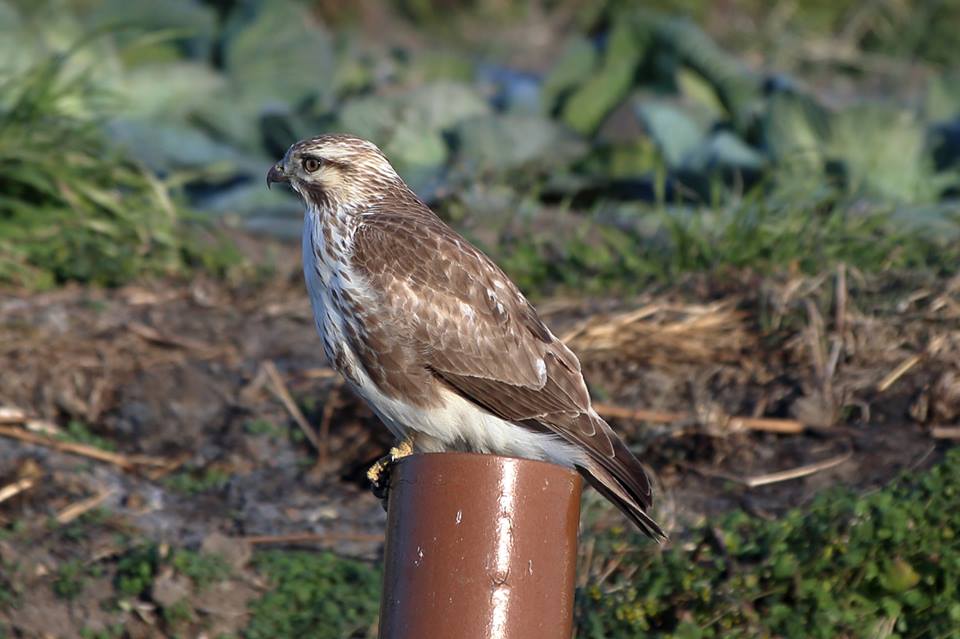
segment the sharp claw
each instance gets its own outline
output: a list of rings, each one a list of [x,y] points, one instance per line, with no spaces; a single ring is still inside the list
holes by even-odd
[[[380,499],[386,511],[389,488],[389,475],[392,465],[406,456],[412,455],[414,451],[412,439],[405,439],[396,446],[390,449],[389,453],[375,462],[367,471],[367,477],[371,484],[371,489],[375,496]]]

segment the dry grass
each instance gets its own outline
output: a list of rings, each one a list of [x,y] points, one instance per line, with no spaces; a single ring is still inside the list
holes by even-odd
[[[934,286],[890,288],[888,283],[842,267],[818,276],[766,280],[761,287],[709,304],[680,302],[676,298],[646,299],[637,307],[586,316],[562,334],[565,341],[578,354],[592,381],[603,381],[605,390],[614,395],[631,395],[630,389],[652,371],[686,382],[669,398],[652,398],[646,406],[633,401],[633,408],[610,406],[609,417],[665,423],[694,421],[709,426],[712,433],[730,431],[731,415],[744,411],[762,427],[769,408],[791,425],[784,432],[799,432],[794,423],[823,428],[837,425],[854,413],[862,424],[871,421],[871,405],[897,398],[909,402],[910,412],[899,416],[902,420],[944,426],[960,419],[960,276]],[[728,385],[752,386],[762,391],[731,406],[716,402],[717,392],[710,387],[719,377]],[[792,395],[786,414],[782,403]]]
[[[626,361],[653,366],[673,365],[678,363],[739,362],[746,353],[756,347],[755,338],[748,330],[745,313],[737,311],[735,300],[702,305],[674,303],[667,301],[652,302],[635,309],[611,314],[592,315],[564,334],[562,338],[578,355],[584,364],[599,362],[613,363]]]
[[[815,277],[770,278],[708,303],[680,300],[677,295],[641,299],[639,304],[594,314],[565,305],[553,307],[550,320],[562,324],[562,317],[581,317],[561,337],[578,354],[592,383],[600,383],[616,403],[608,413],[611,417],[644,420],[643,410],[660,422],[692,422],[708,425],[715,435],[744,428],[800,433],[799,425],[827,428],[846,421],[870,422],[872,405],[896,398],[910,407],[903,419],[945,428],[957,424],[960,409],[960,278],[890,291],[888,285],[843,268]],[[140,370],[204,360],[234,369],[247,366],[250,355],[229,328],[248,313],[268,323],[288,318],[302,328],[304,348],[311,348],[313,336],[298,287],[272,286],[266,296],[251,302],[246,291],[231,291],[213,283],[186,288],[128,287],[87,301],[79,289],[33,296],[29,304],[0,306],[0,357],[9,365],[0,406],[48,419],[64,415],[93,424],[117,407],[118,389]],[[676,386],[670,397],[638,386],[638,380],[653,374],[671,379]],[[55,308],[72,314],[67,331],[57,321]],[[185,320],[183,307],[197,309],[196,322]],[[85,305],[107,304],[111,311],[97,314]],[[731,386],[749,390],[724,398]]]
[[[627,439],[645,448],[644,456],[660,473],[665,493],[724,476],[749,489],[771,482],[835,481],[889,472],[936,442],[953,438],[960,423],[960,278],[917,285],[840,269],[814,277],[786,276],[761,280],[747,273],[742,283],[702,281],[661,296],[607,304],[549,304],[547,318],[579,356],[597,399],[596,407]],[[219,439],[254,418],[277,424],[299,425],[312,445],[297,452],[310,457],[336,450],[319,474],[333,481],[381,453],[387,437],[349,392],[334,401],[337,378],[323,364],[301,284],[294,278],[275,282],[255,294],[208,281],[191,286],[159,284],[92,293],[78,289],[31,295],[0,306],[0,357],[7,365],[0,397],[0,421],[12,432],[77,455],[92,451],[106,462],[151,475],[153,467],[140,461],[158,459],[158,471],[210,445],[227,467],[246,473],[256,464],[232,449],[237,439]],[[117,453],[55,439],[59,424],[74,419],[89,425],[93,434],[113,440]],[[163,378],[201,380],[202,387],[154,386]],[[38,487],[20,489],[19,476],[0,479],[7,492],[34,493]],[[129,413],[131,402],[150,409],[144,416]],[[33,433],[19,427],[27,423],[44,431]],[[79,494],[97,493],[87,486]]]

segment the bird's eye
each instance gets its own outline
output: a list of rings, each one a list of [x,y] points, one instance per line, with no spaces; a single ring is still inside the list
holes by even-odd
[[[317,158],[308,157],[303,160],[303,166],[305,170],[309,173],[315,172],[320,168],[321,162]]]

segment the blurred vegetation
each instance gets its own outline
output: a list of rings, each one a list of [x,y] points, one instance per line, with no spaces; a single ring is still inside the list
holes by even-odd
[[[96,91],[81,79],[68,80],[63,74],[63,56],[54,56],[16,78],[5,81],[0,90],[0,279],[41,287],[73,279],[113,285],[143,271],[173,272],[179,263],[176,230],[177,212],[164,185],[110,145],[92,117],[81,112],[98,108]]]
[[[685,272],[719,269],[754,268],[764,273],[786,268],[814,274],[829,265],[843,262],[866,271],[897,269],[923,269],[939,274],[952,272],[960,258],[960,245],[906,223],[893,206],[875,206],[859,211],[851,210],[848,201],[832,189],[804,193],[802,202],[780,194],[764,194],[757,190],[741,201],[711,209],[697,207],[692,210],[667,209],[647,214],[646,221],[653,217],[657,226],[651,231],[635,220],[614,219],[608,228],[598,227],[594,218],[579,222],[572,233],[560,237],[535,230],[514,241],[508,241],[490,250],[521,287],[536,294],[556,285],[572,290],[597,294],[614,290],[633,293],[654,282],[662,282]]]
[[[188,237],[183,224],[185,214],[167,183],[145,168],[135,155],[117,146],[103,131],[104,117],[100,114],[112,108],[107,94],[84,74],[74,75],[67,71],[72,52],[49,55],[18,75],[0,80],[0,280],[40,288],[72,280],[112,286],[146,274],[170,275],[180,273],[190,264],[223,269],[234,259],[229,248],[198,236]]]
[[[325,2],[171,2],[139,7],[118,1],[47,0],[37,5],[0,0],[0,186],[0,279],[39,287],[73,279],[114,285],[143,273],[176,273],[197,265],[219,272],[239,257],[223,243],[195,243],[183,225],[185,207],[286,238],[298,232],[299,205],[288,195],[262,188],[263,169],[297,138],[333,130],[347,130],[376,141],[417,191],[482,244],[535,294],[557,285],[594,291],[628,288],[719,264],[820,268],[839,258],[866,270],[908,266],[938,268],[956,258],[960,185],[960,75],[948,25],[960,20],[960,1],[815,2],[791,9],[745,0],[728,3],[737,20],[722,17],[713,4],[681,1],[574,3],[564,16],[570,27],[557,32],[556,55],[533,70],[518,68],[503,54],[498,38],[480,38],[553,9],[551,3],[400,1],[380,9],[431,35],[415,47],[372,42],[358,24],[365,12]],[[541,223],[544,212],[556,211],[569,233]]]

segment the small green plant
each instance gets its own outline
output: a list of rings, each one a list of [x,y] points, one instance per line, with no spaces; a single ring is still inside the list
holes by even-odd
[[[119,559],[116,570],[115,583],[117,590],[122,596],[133,597],[138,597],[150,588],[157,570],[159,559],[159,552],[157,546],[149,544],[131,549]]]
[[[52,585],[53,592],[60,598],[69,600],[75,598],[82,593],[84,587],[84,583],[88,576],[88,572],[84,563],[80,560],[69,560],[60,565]]]
[[[164,607],[162,612],[165,623],[169,626],[176,628],[192,621],[194,614],[193,610],[189,603],[185,600],[181,600],[170,606]]]
[[[287,430],[275,424],[269,420],[261,418],[256,418],[245,423],[245,431],[252,435],[259,435],[268,436],[272,438],[278,438],[287,434]]]
[[[20,565],[15,562],[11,562],[0,560],[0,611],[16,605],[20,602],[23,592],[23,588],[20,582]]]
[[[214,467],[209,467],[201,470],[191,469],[177,473],[166,479],[164,483],[171,490],[188,495],[193,495],[221,489],[226,485],[230,478],[230,474],[222,469]]]
[[[380,573],[370,565],[357,561],[338,557],[332,554],[277,550],[260,553],[255,557],[255,568],[270,580],[272,589],[251,606],[251,620],[244,634],[249,639],[273,639],[285,637],[310,637],[318,639],[338,639],[370,627],[376,615],[379,601]]]
[[[202,590],[213,584],[224,580],[230,577],[232,571],[231,567],[223,555],[216,553],[206,553],[188,550],[178,550],[173,555],[171,563],[178,572],[190,578],[196,585],[198,589]]]
[[[79,632],[81,639],[119,639],[124,636],[124,625],[120,623],[96,630],[87,627],[81,628]]]
[[[83,444],[91,446],[107,451],[115,451],[116,447],[113,442],[92,432],[87,425],[78,420],[72,420],[68,423],[64,432],[60,434],[59,438],[65,441],[69,441]]]

